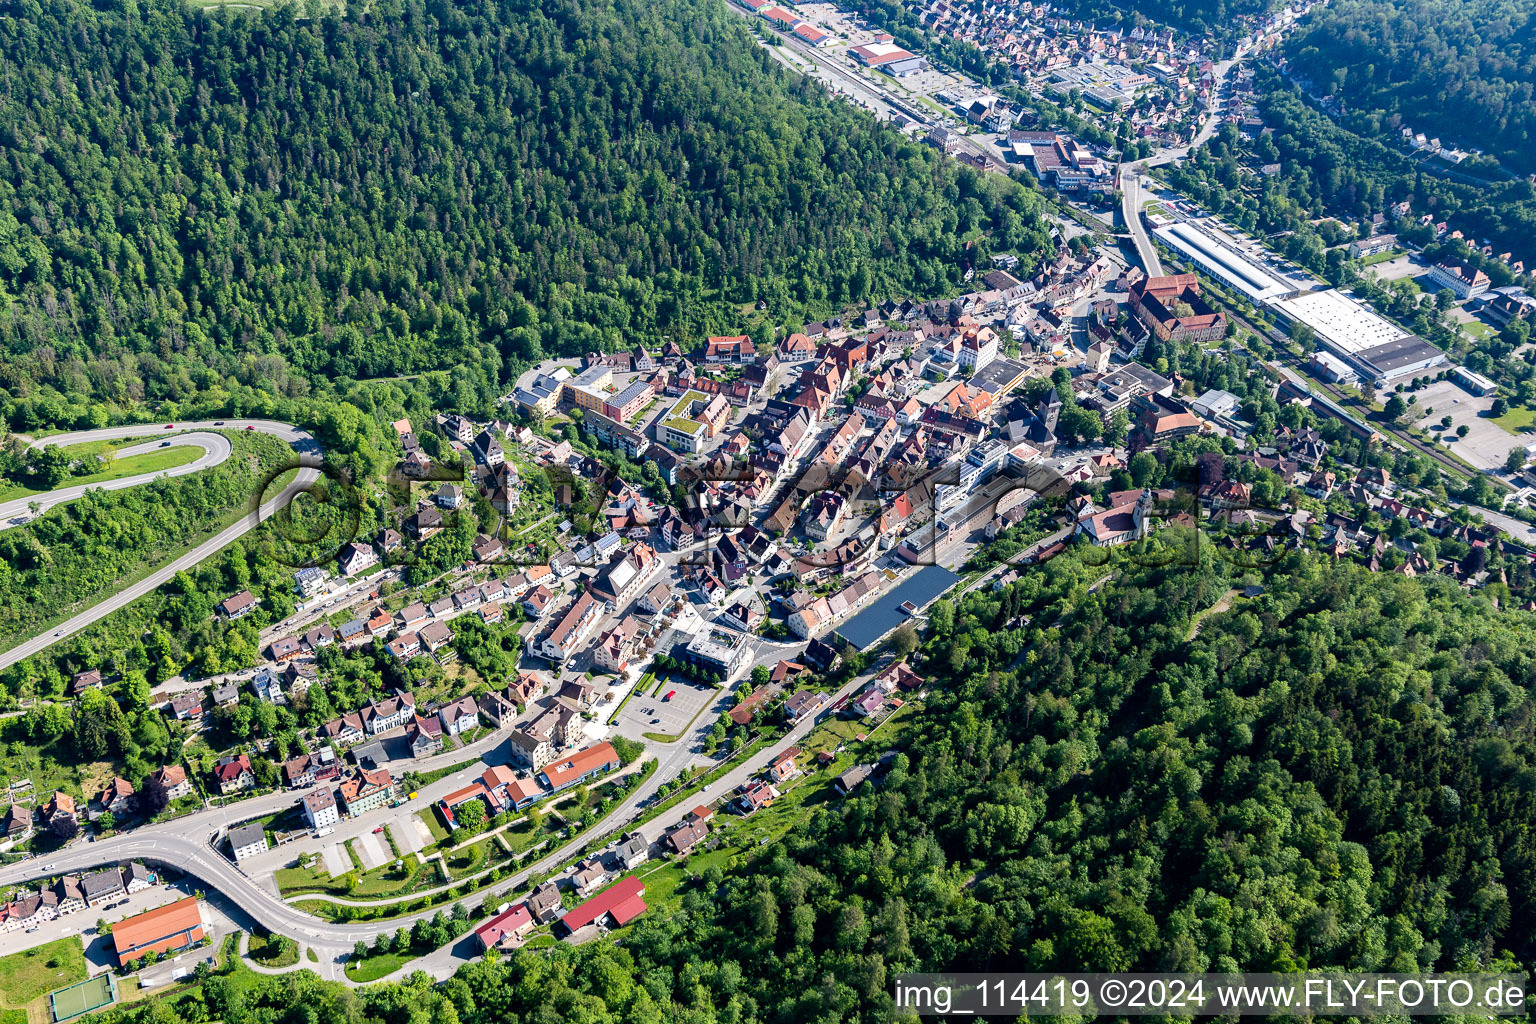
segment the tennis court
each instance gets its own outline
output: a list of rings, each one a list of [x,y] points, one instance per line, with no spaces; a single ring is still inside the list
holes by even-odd
[[[49,995],[53,1021],[58,1022],[65,1021],[100,1009],[113,1003],[116,996],[114,978],[109,974],[102,974],[79,983],[57,990]]]

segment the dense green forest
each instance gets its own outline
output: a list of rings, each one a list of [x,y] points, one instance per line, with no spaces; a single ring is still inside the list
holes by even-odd
[[[1071,16],[1091,19],[1100,24],[1121,24],[1128,28],[1150,24],[1170,26],[1181,34],[1197,38],[1207,35],[1222,43],[1242,33],[1252,19],[1269,13],[1283,5],[1277,0],[1151,0],[1129,4],[1121,0],[1067,0],[1054,6]]]
[[[1536,810],[1531,614],[1496,609],[1485,594],[1466,594],[1447,580],[1395,578],[1297,554],[1261,579],[1266,592],[1192,624],[1233,586],[1258,580],[1206,548],[1199,565],[1148,566],[1068,554],[1026,574],[1016,585],[934,605],[921,669],[936,685],[887,778],[847,799],[817,802],[781,842],[698,875],[611,944],[524,952],[471,965],[435,992],[419,982],[349,994],[307,979],[216,978],[173,1004],[111,1011],[112,1018],[250,1021],[534,1021],[845,1022],[894,1019],[888,996],[893,973],[916,969],[1287,970],[1331,965],[1381,971],[1532,965],[1536,854],[1528,824]]]
[[[1471,238],[1489,240],[1497,251],[1509,251],[1531,264],[1536,257],[1536,189],[1525,179],[1478,186],[1453,181],[1428,173],[1372,135],[1370,124],[1359,125],[1361,132],[1338,124],[1312,107],[1275,72],[1261,67],[1256,82],[1262,116],[1273,132],[1248,143],[1232,129],[1223,129],[1186,164],[1168,171],[1176,185],[1235,218],[1244,229],[1267,234],[1286,232],[1286,254],[1321,274],[1325,268],[1325,247],[1352,238],[1371,214],[1385,214],[1392,203],[1408,201],[1415,216],[1428,213]],[[1483,265],[1497,286],[1513,282],[1513,273],[1498,261]],[[1431,243],[1434,234],[1416,224],[1398,229],[1417,244]],[[1324,217],[1340,218],[1350,231],[1337,235],[1315,221]],[[1282,173],[1257,179],[1260,166],[1279,163]]]
[[[778,319],[896,294],[939,295],[960,287],[961,245],[970,240],[1032,258],[1049,247],[1027,188],[956,165],[779,67],[724,5],[700,0],[609,0],[597,3],[398,0],[306,11],[291,3],[263,13],[196,12],[178,0],[110,4],[22,2],[0,25],[0,60],[7,85],[0,110],[0,414],[13,428],[86,423],[95,403],[115,418],[156,403],[237,410],[345,396],[368,409],[353,382],[450,370],[456,407],[484,411],[506,390],[509,369],[541,357],[739,328],[741,304],[762,300]]]
[[[1481,148],[1523,175],[1536,170],[1536,49],[1532,35],[1536,11],[1527,0],[1336,0],[1315,10],[1306,28],[1291,39],[1286,47],[1296,69],[1309,78],[1320,91],[1337,97],[1349,108],[1363,114],[1379,113],[1383,128],[1403,125],[1454,144]]]

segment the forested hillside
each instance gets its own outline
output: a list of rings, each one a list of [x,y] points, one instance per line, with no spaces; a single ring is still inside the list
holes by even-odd
[[[1386,214],[1393,203],[1408,201],[1414,213],[1429,213],[1472,238],[1489,241],[1497,252],[1508,251],[1529,265],[1536,261],[1536,190],[1525,178],[1481,186],[1461,183],[1422,172],[1413,161],[1369,134],[1362,135],[1337,124],[1305,101],[1279,74],[1262,67],[1258,78],[1261,113],[1272,132],[1250,142],[1242,139],[1234,128],[1224,128],[1189,161],[1169,171],[1172,182],[1200,202],[1233,217],[1243,229],[1270,235],[1283,232],[1286,254],[1321,274],[1330,256],[1326,247],[1345,239],[1320,232],[1319,218],[1338,218],[1353,228],[1376,214]],[[1517,276],[1502,261],[1490,260],[1485,268],[1496,287],[1511,284]],[[1434,242],[1433,231],[1411,222],[1398,225],[1399,232],[1420,245]],[[1281,166],[1281,173],[1252,180],[1260,167],[1273,163]]]
[[[1281,6],[1280,0],[1149,0],[1132,3],[1125,0],[1067,0],[1054,6],[1074,16],[1093,19],[1102,24],[1123,24],[1128,27],[1150,23],[1170,26],[1182,34],[1197,37],[1208,34],[1218,40],[1225,41],[1244,28],[1238,19],[1264,15]]]
[[[1536,8],[1527,0],[1335,0],[1315,11],[1309,25],[1293,37],[1286,48],[1298,71],[1310,78],[1319,90],[1339,97],[1349,108],[1397,115],[1414,130],[1443,137],[1447,142],[1482,148],[1521,174],[1536,171],[1536,38]]]
[[[91,401],[118,415],[140,403],[217,401],[233,407],[346,392],[350,381],[452,370],[455,406],[469,413],[505,391],[508,367],[540,357],[740,328],[739,304],[765,299],[779,317],[892,294],[934,295],[958,288],[963,242],[1032,254],[1046,247],[1026,189],[958,166],[784,71],[755,43],[742,20],[711,0],[508,0],[394,0],[323,8],[201,14],[178,0],[143,0],[117,5],[22,0],[0,24],[0,395],[0,414],[14,428],[85,422]]]
[[[1267,592],[1254,599],[1228,595],[1229,611],[1197,617],[1247,580],[1207,547],[1199,567],[1089,564],[1070,553],[1028,573],[1012,587],[935,605],[922,668],[932,690],[882,784],[815,804],[782,841],[697,876],[611,944],[525,952],[468,967],[435,994],[419,986],[295,995],[296,980],[214,979],[207,1006],[184,996],[182,1018],[323,1023],[365,1019],[493,1024],[530,1020],[846,1023],[892,1019],[891,976],[910,969],[1287,970],[1330,966],[1396,972],[1532,963],[1536,884],[1536,750],[1530,613],[1504,611],[1444,580],[1391,576],[1297,555],[1262,578]],[[162,1021],[149,1010],[114,1011],[115,1016]]]

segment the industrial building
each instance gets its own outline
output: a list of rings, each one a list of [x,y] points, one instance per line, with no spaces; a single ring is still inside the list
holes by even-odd
[[[898,78],[918,73],[927,69],[927,62],[922,58],[893,43],[887,42],[877,42],[849,48],[848,53],[864,66],[876,69]]]
[[[1304,324],[1312,329],[1322,346],[1356,371],[1362,379],[1381,384],[1416,374],[1447,361],[1443,351],[1381,317],[1356,300],[1338,290],[1328,289],[1270,303],[1270,308],[1289,331],[1297,324]]]
[[[1498,385],[1488,378],[1459,365],[1452,370],[1452,376],[1459,384],[1476,396],[1483,397],[1494,395],[1498,392]]]
[[[1189,257],[1207,273],[1241,293],[1256,305],[1295,295],[1297,290],[1293,285],[1274,276],[1245,255],[1227,234],[1215,228],[1199,226],[1189,222],[1176,222],[1156,228],[1153,233],[1166,244]]]

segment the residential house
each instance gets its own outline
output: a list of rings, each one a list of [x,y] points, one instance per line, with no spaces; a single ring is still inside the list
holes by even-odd
[[[834,781],[834,785],[840,793],[845,795],[853,792],[866,780],[873,774],[873,765],[857,765],[838,775]]]
[[[369,736],[375,736],[401,725],[410,720],[415,715],[415,703],[413,695],[407,691],[397,691],[396,695],[380,701],[372,701],[361,710],[362,719]]]
[[[600,637],[594,647],[594,663],[612,673],[622,673],[627,669],[629,660],[634,653],[640,623],[633,616],[626,616]]]
[[[677,856],[683,856],[690,852],[708,833],[707,827],[701,822],[691,816],[668,831],[662,841],[664,848],[669,852]]]
[[[383,806],[395,795],[395,786],[388,769],[370,769],[362,768],[354,775],[344,780],[339,787],[340,795],[349,817],[356,818],[370,810]]]
[[[234,859],[238,863],[264,853],[269,848],[263,824],[259,821],[240,826],[230,830],[228,839]]]
[[[350,746],[363,740],[367,735],[361,714],[350,713],[325,723],[321,728],[322,736],[340,746]]]
[[[424,718],[418,715],[414,717],[407,727],[406,739],[411,749],[413,757],[420,758],[440,752],[444,746],[442,723],[439,718],[431,717]]]
[[[256,781],[250,758],[246,753],[221,758],[216,764],[214,771],[214,777],[221,793],[226,795],[254,788]]]
[[[33,817],[30,809],[14,803],[7,808],[4,822],[6,833],[6,838],[13,843],[19,842],[30,836],[33,830]]]
[[[744,815],[749,815],[771,804],[779,795],[777,789],[767,782],[756,780],[743,785],[739,795],[733,802],[737,811]]]
[[[593,857],[578,863],[570,877],[573,886],[578,895],[585,896],[607,883],[611,877],[600,858]]]
[[[323,833],[339,824],[340,818],[335,791],[327,785],[305,795],[301,802],[302,812],[305,819],[316,833]]]
[[[795,760],[801,752],[799,748],[793,746],[777,754],[767,768],[768,775],[776,783],[783,783],[791,780],[804,773]]]
[[[150,774],[149,783],[164,790],[168,801],[173,801],[192,794],[193,790],[185,769],[179,765],[167,765]]]
[[[871,716],[879,712],[884,705],[887,694],[878,687],[872,685],[850,704],[850,709],[864,716]]]
[[[81,879],[81,889],[88,907],[96,908],[126,895],[126,889],[123,882],[121,869],[115,867],[110,867],[85,876]]]
[[[520,902],[494,916],[476,929],[474,934],[481,950],[516,948],[535,926],[535,921],[526,902]]]
[[[81,877],[74,875],[64,875],[54,889],[58,898],[57,905],[58,915],[63,916],[83,910],[87,908]]]
[[[143,863],[137,862],[130,862],[123,872],[125,891],[130,895],[151,888],[153,876]]]
[[[289,636],[279,638],[273,641],[269,648],[272,659],[278,662],[286,661],[298,656],[303,651],[298,637]]]
[[[797,721],[809,715],[814,715],[826,707],[827,701],[825,695],[814,691],[806,690],[801,690],[788,697],[784,704],[784,714],[790,721]]]
[[[226,599],[219,604],[218,609],[220,613],[230,620],[237,620],[251,613],[259,606],[259,602],[249,590],[242,591]]]
[[[479,710],[475,699],[470,696],[465,696],[441,708],[437,714],[445,733],[449,736],[456,736],[479,728]]]
[[[601,615],[603,606],[593,598],[592,594],[584,590],[543,639],[540,645],[540,652],[551,661],[563,661],[574,655]]]
[[[128,781],[120,777],[115,777],[99,796],[98,802],[104,810],[119,818],[131,813],[136,809],[137,799],[134,789]]]
[[[338,558],[338,563],[344,576],[352,577],[379,563],[379,558],[372,546],[359,542],[352,542],[344,546]]]
[[[642,836],[637,834],[631,837],[620,846],[616,852],[619,860],[625,869],[632,869],[649,860],[649,842]]]
[[[536,888],[529,896],[526,903],[535,920],[542,924],[551,922],[559,918],[562,907],[560,891],[554,881],[547,881]]]

